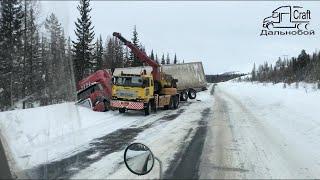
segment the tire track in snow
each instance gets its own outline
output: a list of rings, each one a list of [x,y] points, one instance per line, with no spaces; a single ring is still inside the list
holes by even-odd
[[[212,112],[210,108],[205,108],[201,113],[201,118],[198,122],[198,126],[195,133],[190,142],[183,144],[180,151],[174,155],[174,159],[171,163],[170,166],[164,174],[164,179],[199,179],[199,173],[198,175],[201,154],[204,143],[206,137],[207,129],[207,121],[210,116]],[[192,129],[190,129],[185,139],[186,140],[190,134]]]

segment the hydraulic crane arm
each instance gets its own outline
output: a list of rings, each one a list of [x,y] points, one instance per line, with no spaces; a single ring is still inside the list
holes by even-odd
[[[118,38],[121,41],[128,47],[130,48],[132,52],[136,55],[139,60],[145,63],[146,63],[152,67],[152,73],[153,79],[159,81],[160,79],[160,65],[155,62],[155,61],[150,58],[142,51],[134,45],[129,41],[122,37],[120,33],[116,32],[114,32],[113,35],[114,36]]]

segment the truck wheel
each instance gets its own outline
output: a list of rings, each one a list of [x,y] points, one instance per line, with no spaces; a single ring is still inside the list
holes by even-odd
[[[119,113],[125,113],[125,108],[119,108]]]
[[[157,112],[157,107],[154,100],[153,102],[152,100],[151,104],[151,108],[153,112]]]
[[[187,101],[188,99],[188,93],[186,91],[182,91],[184,92],[181,92],[180,99],[182,101]]]
[[[145,109],[144,107],[145,116],[149,115],[151,111],[151,104],[149,103],[147,103]]]
[[[191,99],[195,99],[196,97],[196,91],[193,89],[189,89],[188,93],[188,97]]]
[[[170,98],[169,107],[167,108],[171,109],[174,109],[174,106],[175,96],[171,96]]]
[[[177,109],[179,106],[179,100],[178,96],[173,96],[173,109]]]

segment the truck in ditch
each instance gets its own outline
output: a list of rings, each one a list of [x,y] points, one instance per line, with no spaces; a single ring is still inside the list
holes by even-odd
[[[111,90],[112,86],[111,81],[112,77],[110,73],[108,71],[102,70],[98,70],[87,77],[79,81],[77,85],[77,100],[78,98],[77,104],[87,107],[88,107],[95,111],[101,111],[99,112],[108,111],[110,108]]]

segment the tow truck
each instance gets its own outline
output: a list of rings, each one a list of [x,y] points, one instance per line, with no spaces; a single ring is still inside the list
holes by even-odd
[[[158,108],[171,109],[178,109],[180,101],[180,96],[177,90],[176,85],[177,79],[175,79],[170,75],[163,73],[160,65],[150,58],[142,51],[137,47],[123,37],[122,37],[120,33],[114,32],[113,35],[126,45],[134,54],[140,61],[147,64],[153,68],[149,75],[144,69],[140,74],[128,74],[122,73],[119,75],[113,76],[112,80],[113,84],[112,89],[112,99],[110,103],[113,108],[118,109],[120,113],[124,113],[128,110],[139,110],[144,111],[144,115],[149,115],[151,111],[156,112]]]

